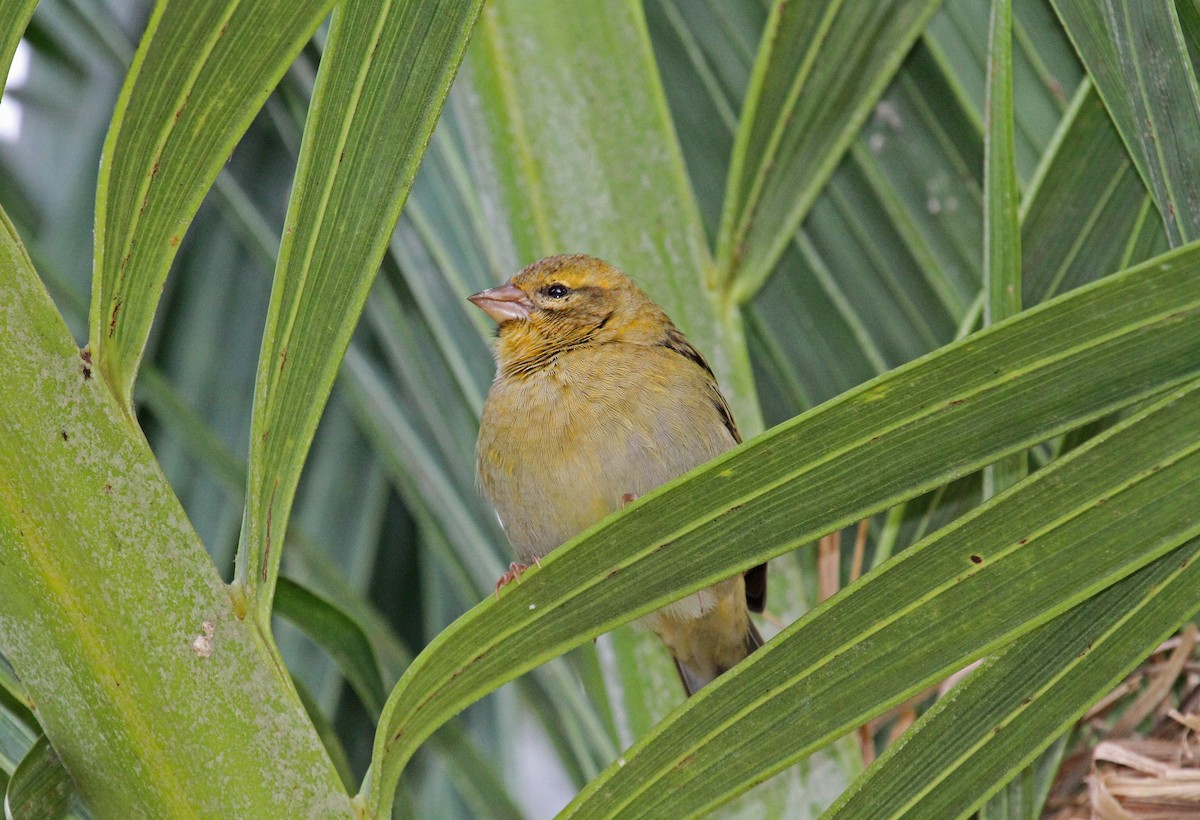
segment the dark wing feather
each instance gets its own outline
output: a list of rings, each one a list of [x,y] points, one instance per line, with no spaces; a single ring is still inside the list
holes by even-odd
[[[715,376],[704,358],[677,328],[670,324],[664,339],[660,344],[690,360],[703,369],[708,376],[714,405],[735,442],[740,443],[741,437],[727,402],[721,393]],[[762,563],[745,572],[745,591],[748,608],[753,612],[760,613],[764,611],[767,594],[767,563]]]
[[[674,325],[669,325],[665,337],[660,345],[685,357],[697,365],[707,374],[712,402],[726,428],[736,443],[741,443],[741,437],[727,402],[721,393],[715,376],[703,356]]]

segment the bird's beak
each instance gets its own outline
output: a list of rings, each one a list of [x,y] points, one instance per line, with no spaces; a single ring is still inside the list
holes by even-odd
[[[533,306],[525,292],[511,283],[503,285],[480,292],[468,297],[468,300],[488,314],[498,325],[511,320],[528,320]]]

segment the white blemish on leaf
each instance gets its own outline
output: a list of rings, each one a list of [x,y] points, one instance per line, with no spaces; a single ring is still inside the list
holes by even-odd
[[[198,657],[203,659],[207,658],[211,655],[213,647],[213,638],[215,631],[215,626],[212,621],[206,620],[201,624],[201,634],[195,637],[191,645],[192,651]]]

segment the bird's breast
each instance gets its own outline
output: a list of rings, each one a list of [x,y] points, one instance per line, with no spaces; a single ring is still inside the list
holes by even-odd
[[[700,382],[692,383],[700,369],[672,368],[681,357],[652,350],[641,355],[606,356],[590,351],[575,352],[522,379],[498,379],[492,386],[483,414],[477,456],[481,485],[495,508],[518,555],[526,561],[546,553],[621,506],[626,495],[640,496],[730,447],[733,443]]]

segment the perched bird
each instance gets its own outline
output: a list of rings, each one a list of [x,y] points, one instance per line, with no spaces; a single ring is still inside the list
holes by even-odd
[[[485,404],[477,447],[477,469],[483,491],[494,506],[518,558],[496,589],[565,541],[624,504],[733,447],[741,438],[709,365],[663,312],[635,283],[610,264],[584,254],[544,258],[521,271],[507,283],[468,297],[499,324],[495,353],[497,371]],[[766,593],[766,564],[693,594],[644,618],[670,651],[689,696],[748,655],[763,642],[747,612],[762,612]]]

